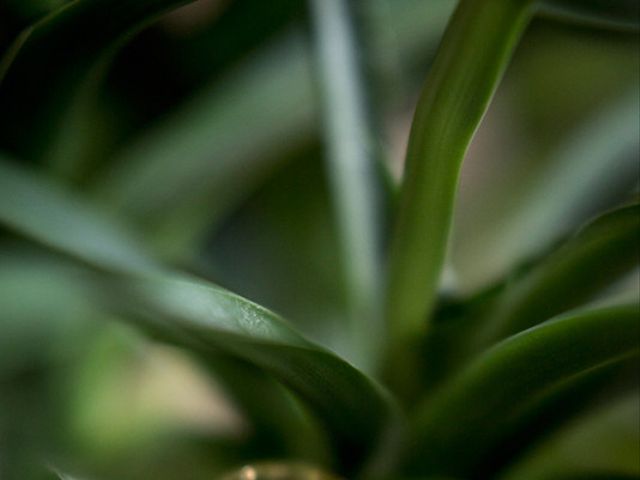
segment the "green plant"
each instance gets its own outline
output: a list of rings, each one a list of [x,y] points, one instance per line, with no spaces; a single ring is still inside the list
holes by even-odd
[[[616,281],[637,275],[640,204],[635,200],[608,210],[556,245],[545,239],[519,268],[471,294],[441,290],[462,160],[524,30],[538,10],[624,30],[637,48],[638,4],[633,1],[460,0],[447,26],[418,102],[408,146],[405,173],[399,191],[374,145],[380,134],[367,72],[358,57],[365,49],[358,28],[370,4],[337,0],[312,0],[308,5],[314,39],[331,201],[336,235],[299,244],[299,259],[316,256],[314,271],[329,275],[325,297],[310,302],[321,313],[296,325],[209,280],[220,277],[231,287],[236,277],[207,261],[209,231],[225,222],[288,153],[281,144],[289,138],[307,147],[314,126],[310,69],[293,32],[224,83],[220,94],[205,92],[184,110],[138,140],[129,140],[119,122],[136,124],[135,113],[103,99],[111,66],[121,47],[160,14],[188,2],[172,0],[81,0],[66,2],[31,2],[35,22],[7,41],[0,68],[0,221],[2,225],[0,291],[4,312],[0,313],[0,475],[4,478],[68,478],[58,470],[76,472],[80,478],[206,478],[250,464],[238,478],[255,478],[255,471],[280,470],[291,477],[318,478],[316,468],[346,478],[632,478],[639,474],[633,441],[622,437],[615,412],[628,412],[640,351],[639,293],[619,294]],[[134,346],[159,343],[173,345],[197,361],[196,371],[210,373],[251,423],[252,435],[206,435],[183,426],[115,425],[112,440],[108,435],[117,418],[104,413],[96,446],[79,445],[77,423],[82,409],[100,400],[78,399],[76,381],[98,398],[109,371],[125,369]],[[542,458],[546,449],[582,441],[589,450],[602,438],[615,438],[618,443],[590,468]],[[604,154],[614,156],[625,142],[637,146],[638,109],[628,112],[634,93],[608,116],[626,119]],[[557,212],[584,192],[583,178],[605,176],[585,161],[564,177],[577,183],[550,207]],[[449,13],[449,2],[426,2],[407,8],[407,19],[418,11]],[[290,209],[300,197],[288,196],[294,178],[274,187]],[[126,330],[104,330],[115,321],[127,324],[153,341],[145,341]],[[288,281],[267,265],[267,284]],[[295,15],[300,2],[284,2],[283,11]],[[286,222],[289,210],[264,209]],[[315,202],[302,205],[302,216],[311,215]],[[330,319],[334,306],[341,312],[335,326]],[[209,159],[213,146],[226,158]],[[293,281],[312,282],[305,272]],[[337,257],[339,267],[326,269]]]

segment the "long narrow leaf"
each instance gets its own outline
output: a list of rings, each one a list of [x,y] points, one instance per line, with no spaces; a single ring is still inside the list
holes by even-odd
[[[381,235],[381,213],[380,202],[383,188],[383,180],[377,167],[373,122],[367,117],[372,113],[366,102],[362,63],[356,54],[360,49],[354,23],[356,19],[348,2],[344,0],[314,0],[310,2],[315,29],[318,64],[322,78],[325,132],[329,176],[333,193],[335,213],[341,240],[343,266],[349,298],[352,333],[364,365],[371,368],[379,351],[379,342],[382,334],[377,303],[379,298]]]
[[[70,253],[93,266],[111,271],[132,272],[138,273],[155,271],[161,269],[136,240],[117,222],[100,215],[96,215],[79,200],[59,188],[38,181],[33,174],[24,170],[0,156],[0,218],[5,225],[55,249]]]
[[[568,234],[567,227],[588,220],[587,216],[594,208],[594,200],[602,195],[611,196],[615,188],[627,179],[640,176],[640,169],[635,152],[640,148],[640,118],[637,112],[640,94],[634,84],[633,89],[624,92],[610,104],[594,113],[572,130],[557,148],[553,150],[541,169],[528,173],[527,181],[517,189],[509,189],[500,206],[495,206],[491,214],[491,227],[464,234],[459,246],[454,246],[453,257],[459,272],[472,285],[477,272],[482,272],[481,277],[498,277],[507,269],[535,253],[543,245],[549,245],[560,236]]]
[[[430,473],[469,474],[483,461],[483,456],[490,452],[517,428],[519,420],[525,417],[551,394],[556,394],[584,376],[631,357],[636,359],[640,351],[638,338],[640,334],[639,307],[636,305],[606,308],[576,313],[547,322],[504,341],[483,355],[445,385],[421,407],[418,417],[417,434],[413,448],[413,457],[417,470]]]
[[[0,378],[6,379],[26,368],[33,369],[35,365],[55,365],[72,358],[83,345],[90,326],[89,319],[99,314],[88,301],[86,289],[92,290],[94,283],[82,284],[76,270],[68,268],[64,262],[54,261],[45,255],[34,256],[27,251],[8,250],[0,253],[0,361]],[[224,354],[209,354],[206,359],[206,366],[212,370],[216,379],[220,381],[240,411],[246,415],[251,425],[251,434],[241,446],[235,446],[238,452],[275,456],[292,455],[310,461],[323,461],[328,456],[316,429],[286,391],[262,370]]]
[[[640,28],[640,4],[635,0],[620,0],[612,2],[605,0],[542,0],[542,5],[545,10],[557,17],[570,20],[596,24],[596,25],[637,30]]]
[[[163,276],[140,279],[118,279],[106,285],[118,303],[113,307],[135,322],[164,339],[189,347],[206,358],[207,353],[221,351],[254,364],[269,372],[299,395],[311,408],[328,428],[343,468],[354,468],[377,447],[394,419],[385,394],[379,388],[348,364],[329,352],[306,341],[289,326],[272,313],[226,291],[187,279]]]
[[[577,419],[534,451],[503,476],[503,480],[533,480],[541,478],[576,479],[581,478],[636,478],[640,473],[640,431],[637,427],[640,422],[640,406],[638,390],[631,394],[607,403],[596,410]],[[589,476],[590,472],[594,472],[593,477]]]
[[[105,70],[104,66],[118,47],[132,35],[165,12],[190,0],[143,0],[132,2],[121,0],[93,0],[71,2],[47,16],[25,31],[19,42],[15,44],[14,54],[7,58],[2,68],[6,72],[0,90],[0,128],[5,148],[25,150],[36,157],[47,154],[56,137],[56,130],[65,126],[59,122],[73,118],[73,110],[81,107],[87,101],[83,96],[83,82],[89,79],[89,84],[99,82]],[[44,143],[33,142],[35,131],[44,136]],[[47,78],[47,88],[43,88],[42,78]]]
[[[423,329],[432,308],[444,261],[460,165],[473,134],[476,130],[531,13],[531,1],[493,0],[463,0],[454,14],[426,82],[415,115],[409,142],[399,214],[393,241],[386,311],[393,342],[396,346]]]
[[[223,80],[204,87],[192,100],[181,106],[164,120],[142,134],[113,159],[114,169],[95,186],[99,195],[122,210],[126,214],[143,221],[155,237],[171,237],[173,249],[178,244],[176,255],[188,251],[256,186],[262,175],[277,166],[279,160],[316,135],[317,127],[312,81],[313,77],[307,54],[299,45],[299,36],[295,33],[285,35],[258,52],[244,65],[226,75]],[[453,6],[446,0],[431,0],[428,4],[424,2],[400,3],[389,11],[388,21],[397,34],[397,49],[413,58],[418,51],[421,57],[430,56]],[[183,166],[178,175],[173,167],[177,163]],[[247,142],[247,131],[251,131],[251,142]]]
[[[202,235],[265,176],[286,154],[307,143],[315,126],[311,64],[302,47],[299,32],[288,32],[262,51],[249,59],[214,85],[208,86],[166,120],[152,128],[116,155],[112,162],[114,166],[97,187],[97,195],[118,212],[130,217],[157,237],[168,237],[175,244],[191,246],[202,239]]]
[[[100,215],[42,184],[6,162],[1,162],[0,222],[95,268],[99,280],[103,282],[102,297],[111,308],[125,315],[135,324],[167,341],[190,348],[206,360],[209,354],[224,353],[251,363],[272,374],[301,398],[327,428],[343,469],[348,470],[358,467],[383,442],[392,441],[397,420],[395,408],[382,389],[353,367],[333,354],[306,340],[275,314],[221,288],[178,274],[163,273],[145,260],[134,258],[128,242],[122,241],[98,220]],[[126,268],[130,260],[133,267]],[[92,247],[97,242],[100,248]]]
[[[605,214],[589,224],[525,275],[506,287],[495,310],[488,312],[484,332],[477,335],[475,340],[484,344],[514,334],[576,306],[592,297],[596,293],[607,287],[638,265],[638,237],[640,230],[640,204],[635,204]]]

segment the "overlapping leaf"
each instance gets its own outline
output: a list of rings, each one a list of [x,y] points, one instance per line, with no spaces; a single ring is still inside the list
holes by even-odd
[[[618,0],[614,1],[600,0],[544,0],[541,2],[543,9],[561,18],[604,26],[633,29],[636,30],[640,27],[640,4],[634,0]]]
[[[638,233],[640,229],[640,204],[635,204],[606,213],[583,228],[572,238],[538,264],[528,273],[507,286],[496,310],[490,312],[485,323],[485,333],[480,336],[486,341],[503,338],[535,325],[557,314],[577,306],[614,282],[638,264]]]
[[[98,220],[100,215],[32,178],[29,174],[3,161],[0,189],[0,222],[96,268],[104,301],[138,325],[167,341],[188,347],[206,360],[209,353],[222,352],[256,365],[270,373],[294,391],[317,415],[329,431],[343,468],[356,468],[377,447],[393,433],[396,412],[384,392],[357,370],[333,354],[307,341],[273,313],[225,290],[182,275],[161,273],[143,254],[138,259],[138,251],[119,234],[114,234]]]
[[[545,323],[506,340],[487,352],[444,385],[421,407],[417,422],[417,433],[413,448],[414,467],[421,472],[469,475],[486,460],[485,456],[504,440],[513,434],[531,414],[551,397],[556,396],[589,376],[639,354],[640,346],[637,339],[640,334],[639,307],[632,305],[577,312]]]
[[[11,54],[4,58],[1,72],[5,74],[0,89],[0,135],[4,148],[27,153],[35,158],[50,154],[59,134],[58,130],[77,120],[74,116],[84,109],[101,80],[112,55],[120,45],[141,28],[166,11],[188,2],[188,0],[145,0],[133,2],[114,0],[81,0],[66,4],[27,29],[14,45]],[[43,88],[42,80],[47,78],[47,88]]]

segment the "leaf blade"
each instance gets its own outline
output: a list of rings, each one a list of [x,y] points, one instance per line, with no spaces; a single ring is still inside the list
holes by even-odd
[[[15,52],[4,60],[2,82],[0,90],[0,127],[4,148],[10,148],[14,154],[18,152],[23,156],[38,158],[49,155],[51,149],[59,148],[58,128],[65,132],[66,122],[78,122],[78,117],[87,106],[93,90],[99,85],[114,54],[129,38],[157,18],[164,12],[193,0],[145,0],[134,2],[118,0],[85,0],[67,3],[38,21],[24,32],[15,45]],[[48,88],[42,89],[41,78],[47,78]],[[72,165],[57,165],[63,170]],[[60,158],[60,162],[66,162],[67,158]]]
[[[558,389],[584,374],[629,358],[636,359],[640,351],[637,339],[640,334],[640,326],[637,321],[640,306],[634,305],[605,308],[574,313],[547,322],[508,339],[488,351],[455,377],[422,406],[418,415],[418,433],[415,439],[413,460],[420,465],[419,470],[440,473],[468,473],[481,461],[481,457],[510,432],[500,430],[536,406],[535,396]],[[471,402],[475,405],[473,409],[468,408]]]
[[[515,46],[530,17],[530,2],[495,1],[484,2],[462,0],[450,23],[433,66],[425,84],[415,115],[407,152],[406,169],[390,260],[386,313],[393,343],[397,344],[423,330],[433,304],[444,260],[460,165],[468,145],[484,113]]]
[[[367,101],[363,66],[357,55],[362,49],[361,41],[356,32],[354,6],[343,0],[313,0],[310,4],[315,31],[316,55],[322,80],[320,84],[324,115],[324,134],[327,151],[325,155],[330,184],[333,193],[334,215],[340,236],[341,256],[349,301],[350,333],[361,364],[368,370],[375,368],[380,351],[381,321],[378,305],[381,273],[382,219],[383,178],[376,158],[379,154],[374,146],[376,133],[367,113],[372,111]]]
[[[636,266],[638,260],[637,243],[640,226],[640,204],[634,204],[611,211],[596,218],[524,276],[507,286],[495,310],[488,313],[487,331],[479,335],[487,343],[512,335],[565,311],[577,306],[608,286]]]
[[[0,155],[0,217],[5,225],[55,249],[67,252],[96,267],[112,271],[135,272],[145,272],[156,271],[161,268],[146,252],[136,239],[131,237],[122,226],[110,219],[96,215],[78,200],[59,187],[42,183],[29,172],[8,161],[4,156]]]
[[[169,273],[152,263],[148,264],[143,251],[139,260],[135,249],[130,249],[126,235],[112,232],[97,212],[81,204],[78,200],[37,181],[16,167],[2,161],[0,167],[0,222],[83,263],[90,263],[93,273],[103,286],[99,291],[102,300],[110,309],[125,315],[132,323],[173,343],[189,348],[206,361],[209,353],[221,352],[251,363],[270,373],[287,386],[314,411],[330,433],[343,470],[350,471],[358,468],[381,443],[394,442],[399,417],[393,401],[383,389],[355,368],[332,353],[306,340],[281,318],[266,309],[221,288],[180,274]],[[96,251],[85,243],[86,239],[94,240],[96,225],[105,239],[115,241]],[[127,261],[131,256],[135,265],[127,269]],[[63,222],[62,228],[55,222],[61,218]]]

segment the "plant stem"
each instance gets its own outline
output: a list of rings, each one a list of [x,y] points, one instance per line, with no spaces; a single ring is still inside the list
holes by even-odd
[[[396,359],[399,350],[424,330],[434,303],[445,258],[460,166],[471,139],[481,120],[518,41],[532,15],[533,0],[462,0],[449,24],[419,100],[412,127],[409,143],[397,222],[392,243],[386,301],[386,314],[390,332],[390,354]]]
[[[312,0],[311,4],[316,37],[317,54],[322,92],[325,135],[328,149],[327,162],[342,251],[343,268],[346,281],[355,356],[353,360],[367,370],[372,369],[381,333],[380,309],[376,305],[379,300],[380,266],[380,198],[382,179],[376,170],[375,137],[367,106],[364,81],[357,55],[359,48],[349,3],[345,0]]]

